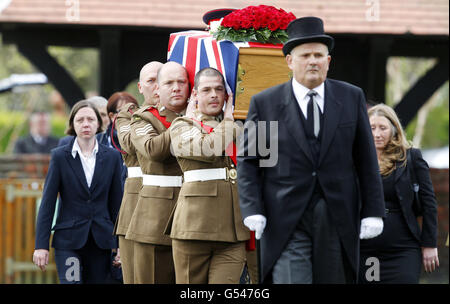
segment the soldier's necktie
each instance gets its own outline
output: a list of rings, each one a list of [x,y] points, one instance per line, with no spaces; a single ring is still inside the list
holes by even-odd
[[[318,105],[314,98],[317,94],[318,93],[312,90],[307,94],[310,98],[307,107],[307,122],[309,125],[315,136],[316,137],[318,137],[320,129],[320,114],[319,112],[320,110]]]

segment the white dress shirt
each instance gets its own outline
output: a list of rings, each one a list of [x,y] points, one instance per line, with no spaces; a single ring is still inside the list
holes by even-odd
[[[308,94],[311,90],[307,88],[301,84],[296,81],[295,78],[292,78],[292,83],[294,95],[296,99],[305,118],[307,119],[307,106],[310,98]],[[317,94],[314,99],[317,103],[322,114],[323,114],[324,110],[324,98],[325,100],[324,91],[324,82],[317,87],[313,89]]]
[[[76,158],[77,152],[80,157],[81,162],[88,186],[89,187],[90,187],[94,173],[95,169],[96,159],[96,155],[98,151],[98,143],[96,138],[95,143],[95,145],[92,153],[88,156],[84,156],[78,143],[77,139],[75,139],[72,150],[72,154],[73,158]]]
[[[48,138],[44,137],[43,137],[37,134],[34,134],[30,133],[31,136],[36,143],[40,145],[44,145],[46,143],[46,139]]]

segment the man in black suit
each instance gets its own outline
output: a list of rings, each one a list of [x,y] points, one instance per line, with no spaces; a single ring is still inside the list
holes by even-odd
[[[356,283],[359,259],[359,239],[372,238],[382,233],[385,212],[381,180],[363,92],[360,88],[347,83],[326,78],[331,58],[329,54],[334,44],[333,38],[324,34],[322,19],[314,17],[306,17],[293,20],[287,28],[289,39],[283,48],[287,63],[293,74],[292,80],[261,92],[252,97],[247,119],[256,129],[256,133],[249,132],[241,143],[238,159],[238,180],[241,210],[245,225],[256,232],[256,239],[261,238],[261,281],[279,283]],[[271,137],[277,138],[277,149],[270,147],[270,155],[264,157],[255,148],[270,142],[268,138],[256,138],[262,128]],[[277,122],[278,134],[271,133],[269,121]],[[267,158],[278,160],[275,165],[267,166]]]
[[[18,139],[15,145],[14,149],[14,153],[21,154],[43,153],[44,154],[50,153],[51,149],[55,148],[58,143],[58,138],[51,136],[50,133],[51,128],[50,123],[50,118],[48,113],[42,112],[35,112],[31,114],[29,122],[29,135],[25,137]]]

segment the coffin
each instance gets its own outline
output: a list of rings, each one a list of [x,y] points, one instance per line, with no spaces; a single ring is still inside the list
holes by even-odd
[[[276,45],[256,43],[251,42],[247,43],[226,41],[216,41],[208,32],[198,31],[186,31],[171,34],[169,39],[168,54],[168,61],[175,61],[185,66],[188,72],[191,85],[192,87],[194,78],[196,72],[205,67],[213,67],[221,71],[234,95],[234,101],[235,111],[234,115],[236,119],[246,119],[250,102],[252,96],[263,90],[289,80],[292,74],[288,67],[281,49],[282,45]]]
[[[236,119],[246,119],[251,97],[265,89],[287,81],[290,79],[292,72],[288,67],[284,56],[281,49],[277,48],[248,47],[250,48],[239,48],[239,60],[237,74],[237,80],[235,104],[235,110],[234,115]]]

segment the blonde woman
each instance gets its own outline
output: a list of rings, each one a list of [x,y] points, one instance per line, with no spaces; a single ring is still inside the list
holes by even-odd
[[[404,131],[394,110],[387,105],[379,104],[369,109],[369,118],[376,149],[378,161],[383,182],[386,213],[383,233],[375,238],[361,241],[361,257],[360,278],[362,283],[419,283],[422,262],[426,272],[433,272],[439,265],[437,249],[437,205],[430,177],[428,165],[422,157],[420,150],[412,148],[406,139]],[[413,185],[416,181],[419,186],[418,194],[423,210],[420,214],[413,208],[414,194]],[[369,268],[374,266],[373,261],[368,259],[375,256],[379,262],[379,279],[375,276],[368,274]],[[417,219],[418,215],[423,216],[422,230],[419,226]]]

